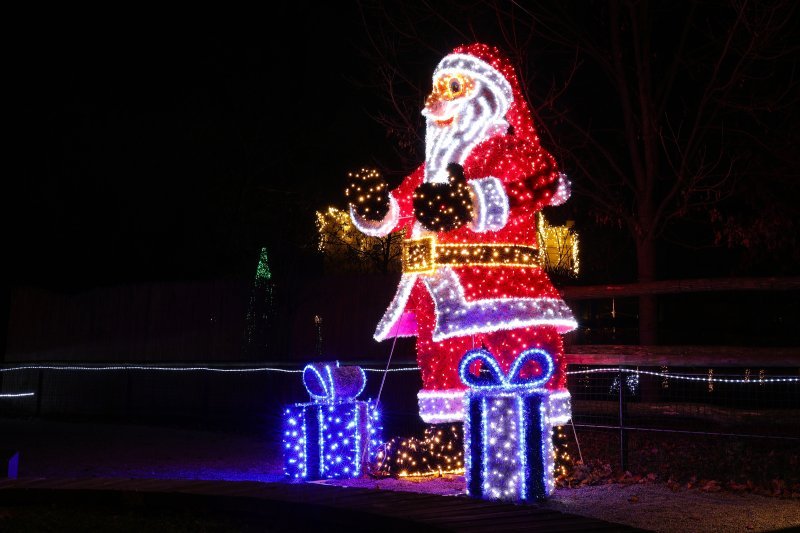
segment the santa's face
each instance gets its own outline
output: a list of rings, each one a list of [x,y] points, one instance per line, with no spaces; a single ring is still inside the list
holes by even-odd
[[[474,79],[466,74],[446,72],[437,76],[434,80],[432,92],[426,99],[422,114],[437,126],[442,127],[450,127],[469,100],[476,96],[476,85]]]
[[[451,163],[463,164],[469,152],[476,144],[492,135],[505,131],[507,123],[502,119],[508,107],[505,100],[497,96],[495,87],[479,76],[473,76],[469,72],[452,67],[438,68],[433,80],[433,88],[426,100],[422,113],[426,118],[426,161],[425,182],[444,183],[448,181],[447,165]]]

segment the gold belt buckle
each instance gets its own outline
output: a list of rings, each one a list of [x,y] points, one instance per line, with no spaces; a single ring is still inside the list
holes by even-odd
[[[403,241],[402,254],[403,272],[410,273],[432,273],[436,267],[436,245],[435,236],[428,236],[416,239]]]

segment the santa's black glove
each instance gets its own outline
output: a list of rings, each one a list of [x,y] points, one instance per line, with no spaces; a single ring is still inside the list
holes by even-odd
[[[416,219],[428,230],[438,232],[456,229],[472,221],[472,200],[470,194],[470,188],[464,176],[463,167],[455,163],[450,163],[447,168],[449,179],[447,183],[422,183],[414,192],[413,204]]]
[[[356,173],[349,173],[347,186],[345,190],[345,195],[348,203],[360,217],[374,221],[382,221],[386,216],[390,207],[388,185],[377,170],[363,169]]]

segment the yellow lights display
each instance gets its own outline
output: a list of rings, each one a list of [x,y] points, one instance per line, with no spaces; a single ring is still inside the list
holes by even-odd
[[[392,476],[407,477],[437,476],[447,474],[464,474],[464,453],[463,436],[460,430],[460,425],[451,424],[428,427],[425,431],[423,439],[409,438],[396,438],[389,440],[377,454],[376,459],[378,470]]]
[[[349,212],[329,206],[325,211],[316,211],[317,247],[322,254],[326,271],[359,272],[381,271],[382,263],[388,258],[386,271],[393,272],[399,271],[401,267],[400,256],[404,232],[379,237],[366,234],[354,225]]]
[[[355,173],[348,173],[349,183],[345,191],[348,202],[359,215],[369,218],[375,217],[379,219],[386,215],[388,208],[388,186],[377,170],[363,168]]]
[[[461,73],[445,73],[435,79],[433,85],[433,91],[428,98],[427,102],[434,102],[438,99],[446,100],[448,101],[463,97],[467,97],[471,94],[475,87],[475,83],[472,77]]]
[[[500,243],[468,244],[436,243],[433,236],[423,238],[404,241],[402,260],[404,273],[433,273],[438,266],[512,266],[529,267],[538,265],[539,257],[539,252],[535,247],[523,245]]]
[[[345,235],[351,234],[353,227],[348,212],[340,210],[334,207],[330,207],[325,211],[316,211],[316,225],[318,233],[318,249],[322,252],[330,251],[338,242],[331,236],[335,232]],[[361,233],[356,231],[352,237],[358,237],[362,235]]]
[[[554,469],[554,475],[556,479],[565,479],[570,475],[574,462],[572,457],[569,452],[569,442],[563,426],[555,426],[553,429],[553,450],[555,466]]]
[[[413,191],[412,200],[414,211],[414,216],[425,229],[437,232],[454,230],[472,221],[474,213],[473,206],[473,192],[464,175],[463,169],[460,164],[452,163],[447,166],[447,183],[422,183]]]
[[[573,228],[573,224],[569,220],[565,226],[550,226],[544,216],[540,211],[537,215],[537,230],[540,247],[538,251],[540,264],[549,272],[567,273],[573,276],[577,276],[580,270],[578,236]]]

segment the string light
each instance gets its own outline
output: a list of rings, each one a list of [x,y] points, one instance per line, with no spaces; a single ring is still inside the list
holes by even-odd
[[[574,463],[572,457],[569,452],[569,444],[566,433],[564,431],[564,426],[560,425],[553,428],[553,446],[555,457],[554,475],[556,480],[569,478]]]
[[[35,395],[35,393],[33,392],[28,392],[24,393],[0,393],[0,398],[10,398],[31,397]]]
[[[663,372],[657,372],[640,370],[612,368],[601,368],[571,371],[566,373],[572,375],[579,374],[602,373],[633,373],[643,375],[660,376],[675,380],[698,381],[720,383],[728,383],[749,384],[756,383],[747,377],[745,379],[725,378],[709,378],[707,374],[702,377],[682,374],[667,374]],[[787,377],[765,378],[759,380],[760,383],[770,383],[791,382],[796,383],[800,382],[800,377]]]
[[[429,424],[435,424],[449,421],[454,419],[463,420],[463,402],[464,390],[428,391],[422,390],[418,392],[418,403],[422,420]]]
[[[464,176],[462,166],[452,163],[447,166],[448,178],[446,183],[424,182],[415,189],[413,195],[414,216],[425,229],[436,232],[453,230],[473,220],[473,212],[471,190]]]
[[[572,276],[577,276],[580,268],[579,255],[579,242],[577,233],[568,225],[562,226],[551,226],[540,211],[537,215],[537,224],[539,240],[542,244],[539,250],[539,262],[548,271],[568,274]]]
[[[347,174],[350,180],[345,192],[349,205],[362,217],[371,220],[379,220],[385,217],[390,208],[387,192],[388,186],[377,170],[362,168],[359,172]]]
[[[118,365],[101,365],[97,366],[77,365],[26,365],[12,366],[0,368],[0,372],[11,372],[27,370],[84,371],[153,371],[176,372],[197,372],[241,373],[258,372],[300,373],[304,370],[294,369],[286,369],[270,367],[257,367],[223,368],[204,366],[171,366],[127,365],[122,364]]]
[[[208,372],[231,373],[275,372],[282,373],[303,373],[304,369],[289,369],[270,367],[250,367],[230,368],[183,366],[172,366],[168,367],[141,365],[101,365],[97,366],[77,365],[19,365],[13,366],[0,367],[0,372],[11,372],[29,370],[81,371],[153,371],[176,372]],[[398,372],[419,371],[419,367],[404,367],[391,369],[377,368],[361,368],[365,372]]]
[[[477,233],[500,230],[507,224],[509,215],[509,201],[501,181],[496,177],[489,177],[476,179],[471,181],[472,193],[474,201],[473,212],[473,218],[470,225],[470,229]]]
[[[458,424],[440,424],[430,426],[425,430],[423,439],[396,437],[386,442],[376,454],[376,474],[400,477],[416,477],[439,476],[447,474],[464,474],[464,441]]]
[[[626,386],[630,394],[634,395],[637,393],[639,384],[639,374],[634,372],[635,373],[630,373],[626,376],[625,381]],[[608,393],[615,393],[619,392],[620,382],[619,376],[616,376],[613,380]]]
[[[262,247],[259,254],[259,260],[257,266],[255,278],[256,282],[263,282],[271,280],[272,274],[269,265],[267,250],[265,247]]]
[[[331,206],[325,210],[316,212],[316,224],[318,235],[318,249],[326,263],[326,267],[330,266],[335,270],[354,270],[360,272],[364,270],[364,265],[353,261],[354,255],[371,261],[377,259],[375,249],[388,252],[390,258],[399,258],[401,253],[402,231],[395,237],[389,238],[372,236],[372,231],[367,227],[357,227],[352,220],[349,211],[341,210]],[[399,270],[400,262],[392,260],[388,266],[389,270]]]
[[[582,385],[584,389],[588,389],[590,384],[590,379],[588,375],[587,374],[583,374],[579,380]],[[568,376],[571,372],[567,372]]]
[[[266,372],[289,373],[303,373],[303,369],[291,369],[272,367],[251,366],[247,367],[231,368],[187,366],[173,366],[125,365],[100,365],[96,366],[80,365],[29,365],[7,365],[0,368],[0,373],[6,373],[31,370],[78,371],[100,372],[105,371],[139,371],[184,372],[239,373],[259,373]],[[746,384],[787,382],[796,383],[800,382],[800,377],[781,377],[767,378],[764,369],[759,370],[759,380],[752,380],[750,369],[745,369],[745,375],[744,379],[722,378],[713,378],[713,382]],[[661,372],[629,369],[622,369],[622,372],[656,376],[671,380],[708,381],[708,376],[700,377],[683,374],[672,374],[667,371],[666,367],[662,367]],[[580,382],[587,387],[589,382],[585,380],[585,375],[592,373],[618,373],[621,369],[614,367],[565,371],[565,375],[582,375]],[[463,396],[464,390],[453,391],[422,391],[417,395],[421,398],[430,398],[441,397],[459,398]],[[418,366],[386,369],[382,368],[361,368],[365,373],[404,372],[418,372],[422,369]]]
[[[436,244],[434,237],[430,236],[418,239],[403,241],[403,272],[430,273],[435,272],[437,267],[450,266],[502,266],[533,267],[539,265],[539,252],[537,248],[529,246],[499,243],[475,244]]]
[[[245,329],[248,351],[257,351],[261,353],[266,346],[267,336],[266,326],[271,322],[271,317],[274,312],[273,299],[273,287],[271,281],[272,274],[269,265],[268,256],[266,247],[261,247],[259,255],[259,259],[251,288],[246,318],[246,325]]]

